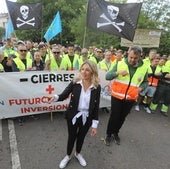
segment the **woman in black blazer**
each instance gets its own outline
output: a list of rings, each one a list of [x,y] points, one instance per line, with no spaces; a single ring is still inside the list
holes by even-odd
[[[85,137],[90,127],[92,127],[91,134],[94,137],[97,133],[97,128],[99,121],[98,122],[98,117],[100,98],[101,87],[99,84],[97,65],[93,62],[89,60],[86,60],[82,65],[80,68],[80,73],[78,77],[74,78],[61,94],[47,97],[49,104],[53,101],[62,101],[67,98],[71,93],[71,97],[69,105],[67,110],[66,111],[66,116],[68,128],[67,154],[60,163],[59,167],[61,168],[65,168],[71,158],[71,154],[74,146],[75,140],[76,142],[76,149],[75,156],[78,160],[80,164],[80,165],[85,166],[87,165],[86,161],[80,153],[82,148]]]

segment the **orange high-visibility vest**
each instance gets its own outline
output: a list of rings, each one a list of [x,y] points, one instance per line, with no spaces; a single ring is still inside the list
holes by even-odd
[[[148,78],[148,83],[151,87],[152,86],[156,87],[158,84],[159,79],[152,76],[151,76],[149,77]],[[155,71],[154,74],[161,72],[161,68],[157,66]],[[153,73],[153,72],[150,66],[148,68],[148,73]]]
[[[111,92],[112,96],[122,100],[122,99],[131,100],[136,100],[138,95],[138,89],[140,85],[143,81],[148,69],[146,65],[142,64],[144,65],[139,66],[133,76],[134,77],[130,77],[129,69],[127,63],[126,65],[125,61],[119,61],[117,65],[117,71],[124,70],[126,70],[128,73],[129,74],[125,76],[119,75],[116,77],[111,85]]]

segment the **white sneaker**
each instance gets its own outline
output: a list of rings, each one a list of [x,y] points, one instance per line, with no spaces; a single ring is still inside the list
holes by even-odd
[[[150,114],[151,112],[152,111],[148,108],[150,107],[144,107],[145,111]]]
[[[135,108],[136,111],[140,111],[139,105],[136,105]]]
[[[71,159],[71,156],[70,158],[67,154],[60,163],[59,166],[60,169],[61,169],[65,168],[68,163]]]
[[[87,164],[85,160],[81,154],[80,153],[76,155],[76,154],[75,152],[75,156],[78,160],[81,166],[82,165],[84,168]]]

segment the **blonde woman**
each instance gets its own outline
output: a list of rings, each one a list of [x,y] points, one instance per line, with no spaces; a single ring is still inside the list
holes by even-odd
[[[86,166],[87,164],[84,158],[80,153],[82,148],[85,137],[90,127],[92,127],[91,134],[94,137],[97,133],[97,127],[99,122],[98,119],[98,115],[100,99],[100,95],[101,87],[99,84],[98,72],[96,64],[89,60],[86,60],[81,66],[79,72],[80,70],[79,76],[74,78],[71,82],[60,95],[56,95],[47,97],[49,104],[53,101],[62,101],[68,97],[71,93],[71,97],[69,105],[67,110],[66,111],[66,115],[68,130],[67,155],[66,153],[66,155],[60,163],[59,167],[61,168],[65,168],[68,163],[71,159],[71,155],[74,145],[75,141],[76,143],[76,147],[75,156],[79,162],[81,166]]]

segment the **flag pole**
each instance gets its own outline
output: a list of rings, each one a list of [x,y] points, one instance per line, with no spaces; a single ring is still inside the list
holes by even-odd
[[[44,32],[43,27],[44,29],[43,19],[41,21],[41,41],[43,41],[43,36]],[[42,11],[42,14],[41,14],[43,18],[43,10]],[[43,7],[44,9],[44,4]]]
[[[83,44],[83,49],[85,45],[86,35],[87,27],[85,25],[84,33]]]
[[[84,31],[83,44],[83,49],[85,46],[86,37],[87,31],[87,26],[85,24]],[[86,8],[86,17],[87,17],[87,12],[88,4],[88,0],[85,6]],[[87,22],[87,18],[86,18],[86,22]]]
[[[60,31],[60,42],[62,46],[62,35]]]
[[[48,40],[47,45],[48,57],[51,64],[51,60],[50,49],[50,42]],[[53,121],[53,112],[51,110],[50,115],[50,119],[52,123]],[[50,65],[49,67],[49,72],[50,70]]]
[[[47,43],[47,47],[48,55],[49,61],[51,59],[50,52],[50,45],[49,41]]]

